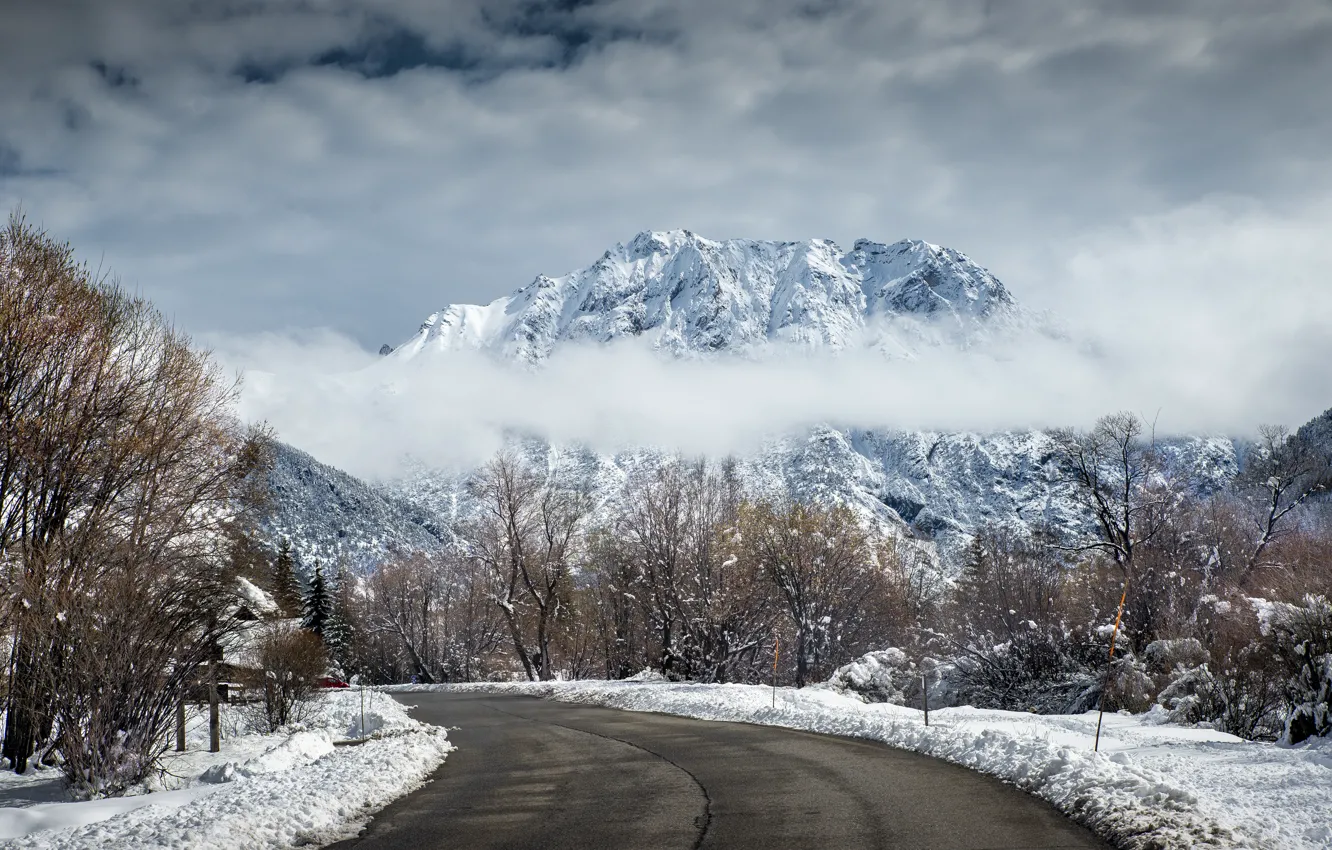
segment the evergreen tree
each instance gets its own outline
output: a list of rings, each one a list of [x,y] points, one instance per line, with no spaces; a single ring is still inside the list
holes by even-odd
[[[284,539],[281,543],[273,568],[273,579],[272,586],[275,600],[285,615],[291,617],[303,615],[304,602],[301,587],[296,574],[295,565],[289,540]]]
[[[322,635],[330,654],[341,667],[347,667],[353,640],[350,612],[350,601],[351,579],[344,564],[340,563],[335,577],[328,594],[330,604]]]
[[[305,597],[303,627],[324,639],[332,601],[330,588],[324,576],[321,564],[316,560],[308,591]]]

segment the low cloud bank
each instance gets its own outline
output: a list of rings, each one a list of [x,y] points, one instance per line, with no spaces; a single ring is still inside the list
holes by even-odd
[[[1162,432],[1245,434],[1265,420],[1295,424],[1307,417],[1304,386],[1254,364],[1156,361],[1147,349],[1135,363],[1064,340],[1040,339],[985,351],[929,350],[915,361],[891,361],[874,351],[851,351],[837,356],[787,355],[761,360],[668,360],[637,344],[570,348],[557,353],[541,370],[520,370],[481,355],[452,353],[404,362],[374,362],[350,341],[324,336],[308,350],[287,341],[271,346],[280,356],[266,370],[248,369],[239,413],[248,420],[268,420],[282,438],[334,465],[371,477],[393,476],[408,456],[436,466],[472,465],[497,450],[506,429],[605,450],[645,444],[710,455],[754,450],[765,438],[821,423],[868,428],[989,431],[1089,424],[1103,413],[1128,408],[1157,421]],[[1332,387],[1318,363],[1310,362],[1301,372],[1324,383],[1324,396],[1332,400]],[[331,371],[321,364],[358,362],[362,369]]]

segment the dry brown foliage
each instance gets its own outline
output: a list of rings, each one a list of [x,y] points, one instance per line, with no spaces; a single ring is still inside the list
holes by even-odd
[[[262,631],[250,651],[252,667],[245,686],[258,697],[251,705],[252,722],[260,731],[274,732],[287,725],[309,722],[318,710],[318,682],[328,669],[329,659],[322,640],[311,632],[281,623],[262,626]]]
[[[90,275],[69,250],[16,217],[0,233],[0,563],[6,591],[0,602],[0,624],[10,636],[3,755],[20,772],[36,751],[51,759],[58,748],[69,780],[83,793],[116,792],[139,779],[157,755],[177,700],[229,625],[230,584],[223,577],[232,552],[227,526],[239,516],[246,494],[253,491],[260,454],[230,414],[235,386],[146,302]]]

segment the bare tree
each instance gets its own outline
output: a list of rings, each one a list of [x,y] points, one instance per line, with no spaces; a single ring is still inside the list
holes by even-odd
[[[118,790],[148,769],[197,664],[205,660],[228,627],[233,549],[225,527],[245,513],[250,496],[261,488],[262,434],[246,434],[230,415],[235,387],[146,303],[90,276],[69,251],[16,218],[0,235],[0,565],[6,572],[4,607],[11,634],[3,754],[20,773],[35,752],[60,747],[70,780],[87,793]]]
[[[259,700],[250,707],[261,731],[273,732],[289,724],[309,721],[318,709],[316,700],[319,679],[326,672],[329,660],[324,644],[317,635],[286,623],[263,624],[249,652],[253,672],[247,684],[259,694]]]
[[[1252,522],[1253,538],[1235,577],[1236,584],[1243,584],[1255,570],[1273,565],[1265,559],[1269,549],[1290,529],[1292,515],[1313,496],[1327,491],[1332,485],[1332,455],[1298,434],[1293,436],[1282,426],[1265,425],[1259,428],[1260,442],[1247,458],[1245,468],[1236,481],[1236,488],[1247,502],[1256,508]]]
[[[610,530],[598,529],[588,535],[585,580],[590,594],[595,594],[595,600],[591,602],[606,679],[624,679],[649,665],[652,654],[648,647],[649,638],[644,606],[639,598],[639,575],[631,545]]]
[[[450,550],[439,553],[410,552],[397,555],[380,564],[366,579],[363,604],[366,627],[391,637],[396,647],[405,655],[411,674],[424,682],[471,680],[483,672],[485,659],[498,649],[504,638],[503,624],[492,601],[495,582],[490,574],[480,570],[458,551]]]
[[[650,482],[634,482],[626,486],[626,511],[620,522],[621,532],[631,545],[629,558],[637,574],[634,584],[642,590],[643,608],[657,643],[656,667],[668,675],[677,672],[681,654],[677,646],[683,613],[679,604],[679,586],[684,580],[686,538],[688,534],[689,514],[682,474],[678,462],[661,469]]]
[[[1099,550],[1109,555],[1127,576],[1132,576],[1136,548],[1154,536],[1164,524],[1165,510],[1173,495],[1162,487],[1160,457],[1143,421],[1133,413],[1121,412],[1100,418],[1090,431],[1080,432],[1070,429],[1059,429],[1051,432],[1056,456],[1071,484],[1074,494],[1093,520],[1097,530],[1095,538],[1082,544],[1078,548]]]
[[[538,473],[509,453],[500,453],[470,482],[469,488],[481,507],[478,518],[464,529],[462,535],[470,544],[470,556],[494,575],[498,583],[494,598],[506,621],[514,651],[529,680],[554,678],[553,640],[555,624],[569,598],[573,564],[579,555],[580,533],[590,506],[587,493],[560,480],[557,472]]]
[[[1169,526],[1183,504],[1183,495],[1166,473],[1152,434],[1136,414],[1121,412],[1100,418],[1089,432],[1062,429],[1052,432],[1056,457],[1068,479],[1073,494],[1091,517],[1096,532],[1065,550],[1103,553],[1117,566],[1122,578],[1121,598],[1126,601],[1124,629],[1135,649],[1142,649],[1152,636],[1153,619],[1150,609],[1154,599],[1151,593],[1134,594],[1130,589],[1138,584],[1151,585],[1139,568],[1139,550],[1151,544]]]
[[[761,504],[749,506],[742,512],[740,526],[747,554],[766,573],[780,594],[794,634],[795,681],[801,688],[815,675],[825,675],[829,668],[868,648],[866,638],[883,625],[876,620],[891,586],[886,569],[878,563],[866,532],[849,509],[841,505],[828,508],[797,503],[779,505]]]
[[[366,590],[367,620],[373,629],[393,636],[409,661],[414,676],[425,684],[437,681],[436,648],[436,609],[444,588],[443,576],[435,559],[425,553],[414,552],[382,562],[368,577]]]
[[[628,482],[625,492],[625,510],[619,525],[627,561],[635,574],[629,586],[641,597],[642,609],[656,643],[654,650],[656,666],[665,674],[704,681],[725,681],[745,677],[762,645],[768,642],[777,613],[774,594],[753,561],[740,558],[737,531],[739,496],[732,479],[699,461],[688,463],[675,459],[658,468],[648,480]]]

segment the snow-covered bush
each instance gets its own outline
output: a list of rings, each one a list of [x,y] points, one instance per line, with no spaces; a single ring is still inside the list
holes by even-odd
[[[1149,673],[1146,663],[1130,652],[1122,651],[1108,664],[1102,676],[1102,702],[1105,709],[1126,710],[1138,713],[1148,709],[1156,692],[1155,684]]]
[[[1154,679],[1157,692],[1155,702],[1165,713],[1165,717],[1171,722],[1186,724],[1209,723],[1224,711],[1224,702],[1218,699],[1217,682],[1209,667],[1210,655],[1197,638],[1156,640],[1147,646],[1143,654],[1148,670]]]
[[[918,696],[920,674],[915,665],[901,649],[889,648],[885,650],[871,652],[837,669],[827,683],[837,690],[856,694],[867,702],[907,704],[906,691],[914,681]]]
[[[1209,651],[1200,640],[1189,638],[1153,641],[1143,653],[1157,692],[1156,700],[1172,722],[1207,725],[1249,740],[1274,740],[1282,731],[1280,672],[1270,647],[1262,643],[1250,605],[1224,606],[1208,615],[1212,623]]]
[[[1151,673],[1157,675],[1168,674],[1176,670],[1187,670],[1207,663],[1211,658],[1199,639],[1190,637],[1177,639],[1162,639],[1151,642],[1143,651],[1143,659]]]
[[[1099,692],[1098,667],[1104,664],[1106,650],[1098,634],[1078,625],[1088,617],[1071,606],[1072,572],[1059,551],[1036,540],[1020,538],[998,527],[979,531],[970,547],[943,625],[942,643],[954,666],[959,699],[977,707],[1053,713],[1082,710],[1093,705]]]
[[[1008,641],[992,645],[974,642],[962,647],[955,660],[959,697],[964,703],[980,707],[1044,713],[1064,713],[1084,711],[1095,706],[1100,684],[1090,654],[1100,649],[1081,645],[1071,634],[1056,630],[1047,631],[1033,630],[1030,635],[1019,635]]]
[[[1277,657],[1281,660],[1286,677],[1284,688],[1289,709],[1285,726],[1285,739],[1293,744],[1315,736],[1324,737],[1332,735],[1332,601],[1322,595],[1305,595],[1301,603],[1266,603],[1260,607],[1260,618]]]
[[[1220,708],[1214,700],[1215,691],[1215,678],[1205,663],[1198,666],[1175,671],[1156,697],[1156,704],[1166,712],[1165,717],[1171,722],[1185,724],[1207,723],[1218,715]]]
[[[1153,676],[1157,693],[1155,701],[1165,712],[1171,722],[1190,724],[1209,721],[1218,715],[1219,709],[1213,697],[1215,693],[1215,682],[1209,667],[1210,655],[1197,638],[1155,640],[1144,649],[1143,657],[1149,672]]]
[[[927,683],[930,708],[939,708],[956,705],[956,688],[951,680],[955,668],[950,664],[927,657],[918,665],[902,649],[894,647],[869,653],[837,669],[826,683],[830,688],[841,693],[854,694],[869,703],[888,703],[922,708],[922,689]]]

